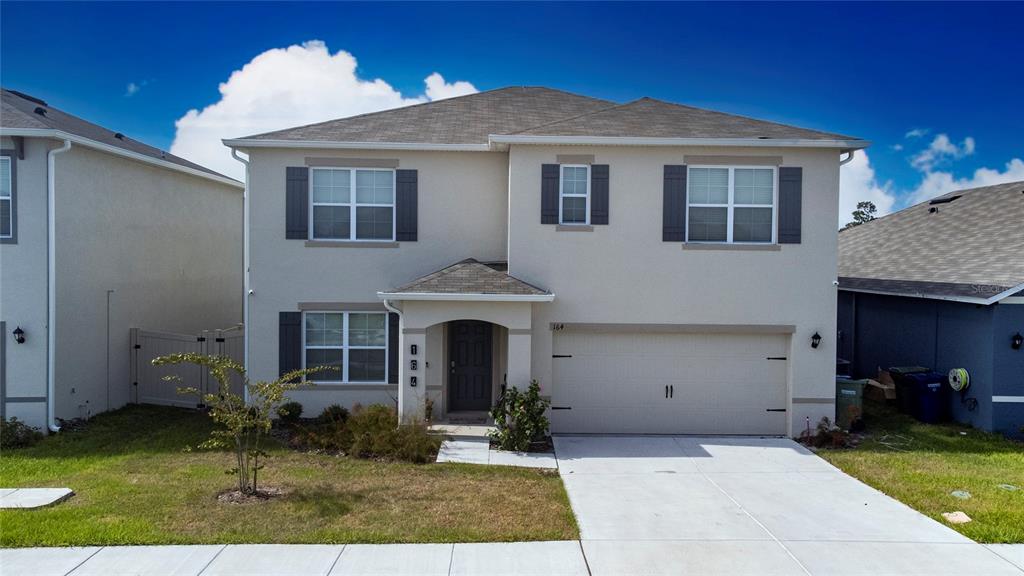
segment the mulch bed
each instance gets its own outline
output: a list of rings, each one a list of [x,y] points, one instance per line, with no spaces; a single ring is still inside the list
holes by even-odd
[[[218,502],[232,504],[237,504],[241,505],[258,503],[286,495],[290,491],[283,488],[277,487],[265,487],[259,489],[254,493],[244,493],[236,489],[222,492],[217,495]]]
[[[554,453],[554,448],[552,440],[550,436],[543,437],[543,439],[531,442],[526,452],[529,453]],[[494,449],[500,449],[496,441],[492,440],[490,443],[490,447]]]

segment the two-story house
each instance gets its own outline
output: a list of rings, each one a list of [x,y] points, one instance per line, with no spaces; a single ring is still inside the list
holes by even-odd
[[[863,140],[644,98],[621,104],[541,87],[514,87],[226,141],[247,165],[246,252],[247,363],[252,377],[265,378],[302,366],[331,366],[291,396],[313,412],[331,403],[396,403],[403,419],[422,417],[429,398],[434,418],[490,409],[506,385],[523,387],[535,378],[552,401],[551,419],[554,432],[794,434],[834,412],[837,214],[840,163],[868,144]]]

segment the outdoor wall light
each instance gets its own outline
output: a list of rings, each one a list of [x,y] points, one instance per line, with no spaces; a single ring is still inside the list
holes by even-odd
[[[822,339],[821,335],[816,331],[811,338],[811,344],[812,348],[817,349],[820,344]]]
[[[1019,331],[1011,338],[1011,347],[1015,350],[1020,350],[1024,341],[1024,337]]]
[[[19,326],[13,330],[13,335],[16,343],[21,344],[25,342],[24,330]],[[1019,348],[1019,344],[1017,347]]]

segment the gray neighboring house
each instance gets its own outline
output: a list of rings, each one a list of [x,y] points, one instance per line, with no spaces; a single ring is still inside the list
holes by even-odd
[[[1024,182],[1015,182],[953,192],[839,233],[839,357],[850,361],[854,377],[874,377],[879,367],[919,365],[944,373],[953,368],[967,368],[971,383],[965,394],[951,393],[949,410],[955,420],[1022,439],[1024,433],[1024,312]]]
[[[229,327],[241,321],[242,257],[242,183],[65,112],[31,96],[4,88],[0,113],[0,340],[0,409],[4,418],[16,417],[34,426],[56,428],[56,419],[86,417],[129,402],[129,327],[197,334],[202,329]]]
[[[313,415],[329,404],[396,403],[402,419],[422,418],[429,400],[434,418],[479,418],[508,386],[525,387],[534,378],[552,402],[551,421],[554,432],[792,434],[834,412],[836,268],[839,166],[867,141],[645,98],[622,104],[542,87],[510,87],[461,97],[225,141],[228,146],[247,155],[246,361],[253,378],[268,378],[301,366],[332,365],[337,371],[315,374],[315,385],[291,393]]]

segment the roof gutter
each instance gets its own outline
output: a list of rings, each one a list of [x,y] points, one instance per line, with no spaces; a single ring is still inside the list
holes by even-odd
[[[788,148],[837,148],[847,151],[866,148],[870,145],[869,141],[861,140],[780,139],[770,138],[689,138],[641,137],[576,136],[529,135],[519,134],[515,135],[489,135],[490,144],[539,144],[562,145],[604,145],[627,146],[708,146]]]
[[[941,295],[922,293],[912,293],[878,290],[844,287],[840,285],[839,290],[849,292],[863,293],[892,296],[950,301],[983,305],[992,305],[1019,292],[1024,291],[1024,284],[1023,283],[987,298],[964,296],[959,296]]]
[[[64,139],[62,147],[50,150],[47,155],[47,373],[47,393],[46,397],[47,417],[47,424],[50,431],[55,433],[60,431],[60,426],[56,423],[55,414],[55,355],[56,323],[55,242],[55,156],[70,150],[72,143],[69,139]]]
[[[202,178],[241,189],[245,184],[228,177],[199,170],[164,160],[159,159],[125,149],[100,142],[61,130],[51,129],[19,128],[0,128],[0,136],[11,136],[53,138],[66,141],[89,148],[179,172]]]
[[[224,145],[233,148],[294,148],[317,149],[355,149],[378,150],[415,150],[438,151],[466,151],[485,152],[493,150],[488,144],[480,143],[429,143],[407,142],[356,142],[334,141],[247,139],[222,139]]]
[[[489,294],[467,293],[408,293],[378,292],[377,297],[386,302],[390,300],[411,301],[472,301],[495,302],[550,302],[554,300],[555,294]]]

